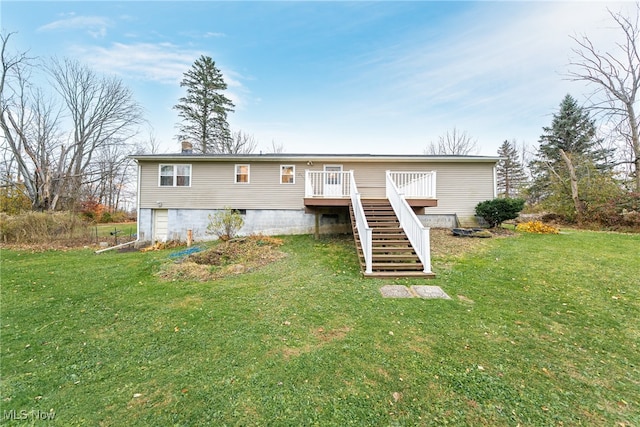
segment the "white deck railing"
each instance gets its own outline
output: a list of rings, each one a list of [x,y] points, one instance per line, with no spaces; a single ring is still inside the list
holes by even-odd
[[[386,196],[390,202],[398,219],[400,224],[412,245],[416,253],[423,264],[425,273],[431,273],[430,246],[430,230],[421,223],[413,210],[405,200],[405,195],[401,192],[396,184],[392,175],[396,172],[386,171]]]
[[[334,198],[341,198],[351,196],[351,183],[353,180],[353,171],[315,171],[305,170],[305,198],[317,197]]]
[[[436,171],[424,172],[407,172],[387,171],[399,192],[408,198],[417,198],[436,199]]]
[[[365,261],[365,274],[372,274],[372,230],[368,225],[363,207],[361,201],[361,196],[357,189],[356,183],[353,177],[353,171],[350,171],[351,175],[350,183],[350,190],[352,206],[354,211],[354,215],[356,220],[356,225],[363,254]]]

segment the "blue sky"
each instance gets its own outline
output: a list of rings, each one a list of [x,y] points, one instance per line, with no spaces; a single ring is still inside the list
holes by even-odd
[[[179,118],[173,108],[184,91],[178,86],[183,74],[200,55],[211,56],[229,84],[227,95],[236,103],[236,111],[229,116],[230,127],[255,136],[261,150],[268,151],[273,141],[289,153],[331,153],[422,154],[428,144],[455,127],[477,140],[480,155],[495,155],[499,144],[507,138],[533,146],[567,92],[582,102],[591,90],[583,84],[563,78],[575,43],[568,36],[587,34],[602,51],[611,50],[617,34],[606,11],[630,8],[633,3],[567,2],[324,2],[104,1],[40,2],[3,0],[0,4],[0,20],[3,32],[16,32],[9,47],[43,58],[52,56],[77,58],[97,71],[118,75],[143,107],[154,135],[164,152],[177,152],[176,127]],[[149,139],[149,130],[144,129],[138,139]]]

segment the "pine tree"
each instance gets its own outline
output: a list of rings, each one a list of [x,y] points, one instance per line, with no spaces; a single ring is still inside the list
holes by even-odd
[[[601,141],[597,136],[595,121],[591,119],[587,111],[578,105],[573,97],[566,95],[560,105],[559,111],[553,115],[551,126],[542,128],[544,132],[539,141],[540,145],[534,161],[530,164],[534,180],[529,192],[533,199],[542,202],[547,202],[547,207],[572,219],[580,220],[586,207],[587,195],[598,190],[594,187],[595,177],[609,177],[612,167],[608,161],[611,151],[601,148]]]
[[[515,141],[510,142],[505,140],[498,150],[498,155],[503,158],[497,164],[496,170],[498,193],[507,198],[518,197],[521,189],[526,181],[526,176],[523,166],[519,160],[519,156],[516,147]]]
[[[580,107],[575,99],[571,95],[567,94],[561,103],[559,112],[554,114],[551,127],[543,127],[544,132],[540,139],[540,146],[538,156],[540,160],[553,165],[563,162],[560,150],[590,159],[598,169],[603,170],[611,169],[606,158],[611,154],[609,150],[600,148],[602,140],[597,138],[595,120],[591,119],[588,112],[584,108]]]
[[[193,144],[196,151],[203,153],[219,153],[224,152],[224,147],[228,146],[231,139],[231,135],[226,114],[233,111],[234,104],[223,93],[227,86],[220,71],[216,66],[214,61],[209,56],[202,56],[194,62],[190,71],[185,73],[180,85],[186,88],[186,96],[179,99],[179,103],[174,106],[183,121],[179,126],[179,140],[190,140]]]

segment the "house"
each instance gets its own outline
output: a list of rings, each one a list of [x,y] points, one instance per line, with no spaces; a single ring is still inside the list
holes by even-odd
[[[385,249],[401,239],[413,240],[409,246],[413,252],[422,251],[421,260],[415,262],[425,275],[430,273],[428,227],[452,227],[475,223],[475,207],[479,202],[496,197],[495,165],[499,158],[478,156],[379,155],[355,154],[274,154],[222,155],[196,154],[184,149],[180,154],[154,154],[133,156],[138,165],[138,237],[142,241],[186,240],[187,230],[191,230],[194,241],[214,238],[206,233],[209,215],[226,207],[238,210],[244,217],[244,225],[239,234],[297,234],[354,231],[365,273],[372,274],[376,266],[376,251],[383,252],[375,243],[383,231],[388,234]],[[399,260],[403,257],[399,248],[385,251]]]

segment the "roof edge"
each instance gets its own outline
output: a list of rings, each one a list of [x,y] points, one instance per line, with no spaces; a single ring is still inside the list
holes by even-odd
[[[384,155],[378,154],[286,154],[282,153],[254,154],[188,154],[174,153],[172,154],[141,154],[128,156],[137,161],[153,161],[206,162],[251,161],[255,162],[282,161],[320,161],[324,160],[341,161],[385,162],[390,161],[419,162],[498,162],[502,157],[494,156],[445,155],[398,155],[388,154]]]

